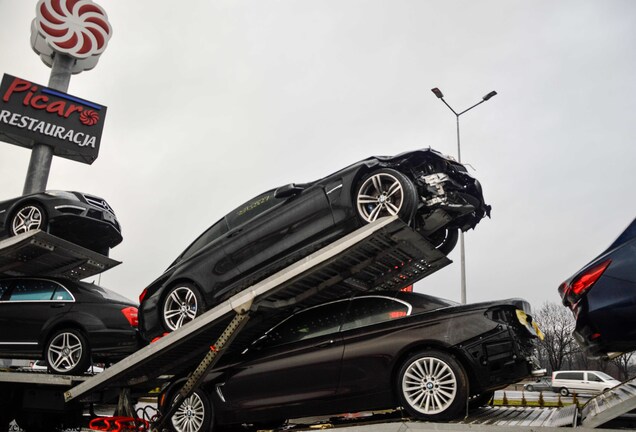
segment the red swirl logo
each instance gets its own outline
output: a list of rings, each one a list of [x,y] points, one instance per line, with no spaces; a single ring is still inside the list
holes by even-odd
[[[80,122],[85,125],[89,126],[93,126],[99,122],[99,115],[96,111],[92,110],[85,110],[87,111],[83,111],[80,115]]]
[[[81,59],[100,54],[104,51],[111,36],[112,30],[104,10],[90,0],[39,0],[36,9],[36,17],[34,23],[39,32],[45,37],[47,43],[56,51]]]

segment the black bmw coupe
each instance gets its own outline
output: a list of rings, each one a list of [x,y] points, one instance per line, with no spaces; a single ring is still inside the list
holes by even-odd
[[[431,149],[422,149],[393,156],[370,157],[316,181],[300,184],[290,184],[266,192],[241,205],[218,221],[196,239],[170,266],[161,276],[144,289],[140,296],[140,330],[148,341],[180,327],[210,307],[304,256],[380,217],[396,215],[428,239],[441,252],[448,254],[456,244],[459,232],[474,228],[482,218],[490,213],[490,206],[485,204],[480,183],[468,173],[465,167],[451,158]]]
[[[265,430],[280,426],[288,419],[403,407],[409,416],[424,420],[447,420],[464,416],[467,405],[480,406],[491,398],[494,391],[531,375],[538,370],[534,356],[534,342],[541,332],[529,316],[529,304],[521,299],[515,299],[463,305],[433,296],[397,291],[378,291],[305,309],[282,320],[245,350],[224,355],[197,391],[180,405],[172,419],[172,429],[178,432],[220,430],[227,426],[248,423]],[[164,390],[162,409],[175,397],[182,382]]]

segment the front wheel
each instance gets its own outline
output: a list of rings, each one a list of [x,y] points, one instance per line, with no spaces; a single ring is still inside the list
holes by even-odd
[[[413,355],[404,362],[398,374],[397,390],[400,401],[405,410],[413,417],[423,420],[447,420],[459,417],[466,406],[467,396],[467,378],[464,369],[454,357],[444,352],[433,350],[426,350]]]
[[[193,285],[189,283],[183,283],[175,286],[170,289],[163,302],[162,313],[162,318],[165,329],[170,332],[176,330],[194,319],[205,311],[203,299],[197,288]]]
[[[447,255],[453,250],[457,243],[459,238],[459,229],[443,228],[436,231],[428,237],[431,242],[432,242],[434,247],[443,254]]]
[[[38,204],[33,203],[24,205],[16,210],[10,221],[9,226],[10,234],[14,236],[38,229],[45,230],[47,225],[47,218],[44,209]]]
[[[528,386],[527,384],[526,390],[532,392],[534,391],[534,389],[533,385],[529,384]]]
[[[200,389],[196,389],[190,396],[183,401],[171,419],[170,423],[171,429],[175,432],[205,432],[209,431],[213,420],[213,415],[212,406],[208,397],[205,392]],[[172,399],[172,404],[175,401],[177,394]]]
[[[360,219],[366,224],[385,216],[398,216],[407,223],[411,221],[417,206],[418,197],[416,189],[411,180],[399,171],[387,168],[383,168],[371,173],[364,178],[355,193],[355,208]]]
[[[59,374],[72,375],[83,374],[87,370],[90,363],[90,350],[87,340],[81,332],[75,329],[62,329],[54,332],[46,345],[44,355],[50,372]]]

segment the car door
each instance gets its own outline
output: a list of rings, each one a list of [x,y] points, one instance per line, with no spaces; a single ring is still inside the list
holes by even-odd
[[[339,380],[343,348],[338,332],[346,306],[346,301],[342,301],[309,309],[292,316],[268,332],[261,342],[244,354],[241,363],[229,371],[221,389],[224,399],[246,420],[258,417],[258,411],[266,409],[270,412],[278,410],[283,418],[294,415],[302,410],[329,399],[335,395]]]
[[[27,279],[15,279],[7,299],[3,304],[3,319],[7,324],[11,324],[11,331],[3,337],[8,345],[21,352],[38,350],[38,339],[45,323],[52,318],[66,311],[69,302],[65,295],[64,300],[54,300],[54,294],[60,285],[56,282],[44,279]]]
[[[323,241],[333,226],[333,218],[328,200],[323,187],[315,185],[302,190],[297,190],[283,196],[277,195],[275,189],[256,198],[251,202],[236,210],[228,220],[230,227],[230,238],[225,247],[225,251],[244,276],[253,275],[279,260],[304,249],[304,255],[311,251],[316,242]]]
[[[391,366],[392,356],[396,353],[407,343],[394,331],[395,327],[392,323],[409,316],[413,307],[404,301],[384,296],[366,296],[353,299],[342,326],[341,334],[345,348],[343,356],[341,382],[338,392],[340,397],[356,399],[363,402],[373,395],[389,395],[393,388],[391,381]]]
[[[602,392],[605,388],[610,387],[603,379],[593,372],[586,372],[586,385],[591,393],[598,393]]]

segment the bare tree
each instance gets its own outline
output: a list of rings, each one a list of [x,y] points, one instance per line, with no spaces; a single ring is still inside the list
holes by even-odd
[[[574,319],[570,311],[566,308],[559,304],[546,302],[542,307],[535,315],[535,320],[539,325],[545,336],[544,340],[539,343],[539,356],[543,366],[553,371],[561,370],[564,364],[572,365],[575,360],[574,355],[580,351],[578,346],[573,338],[572,334],[575,324]]]
[[[629,352],[631,353],[626,353],[610,361],[616,366],[620,375],[620,380],[625,381],[629,379],[631,374],[632,368],[632,359],[635,352]]]

